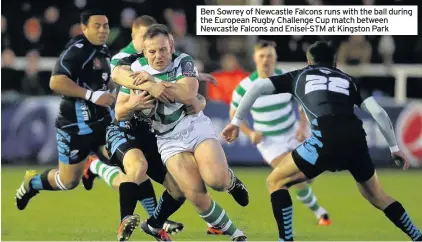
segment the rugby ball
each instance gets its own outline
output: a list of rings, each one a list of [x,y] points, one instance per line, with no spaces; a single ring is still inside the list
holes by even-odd
[[[153,117],[156,111],[157,106],[157,102],[158,101],[154,100],[154,108],[148,109],[144,109],[135,113],[141,118],[149,118]],[[135,90],[134,92],[139,95],[142,91],[140,90]]]

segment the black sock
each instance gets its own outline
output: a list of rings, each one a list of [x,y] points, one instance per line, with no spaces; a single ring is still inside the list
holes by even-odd
[[[292,229],[293,210],[292,201],[288,190],[282,190],[284,189],[273,192],[271,195],[271,200],[273,212],[276,221],[278,226],[279,234],[279,238],[284,241],[293,241],[293,227]]]
[[[41,190],[54,190],[50,183],[49,184],[48,176],[49,172],[54,169],[47,169],[49,170],[45,170],[41,175],[37,175],[31,180],[31,184],[32,188],[38,191]]]
[[[153,216],[157,203],[157,202],[154,189],[150,179],[148,179],[139,185],[139,188],[138,199],[142,205],[149,215],[149,216]]]
[[[407,213],[403,207],[399,202],[395,201],[386,208],[384,210],[385,215],[399,228],[405,233],[414,241],[421,241],[422,237],[421,232],[416,227],[411,220]]]
[[[154,228],[162,228],[162,227],[164,223],[172,214],[178,210],[185,201],[186,199],[184,198],[179,200],[175,200],[166,190],[163,193],[153,216],[151,216],[148,220],[148,224]]]
[[[126,216],[130,215],[133,215],[136,205],[138,198],[139,187],[136,183],[130,182],[122,182],[119,187],[120,202],[120,206],[121,222]]]

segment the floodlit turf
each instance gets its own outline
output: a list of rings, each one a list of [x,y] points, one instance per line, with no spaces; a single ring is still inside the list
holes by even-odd
[[[1,216],[2,240],[116,240],[116,234],[119,224],[119,217],[118,194],[107,186],[102,180],[97,179],[92,191],[87,191],[81,186],[72,191],[64,192],[42,192],[33,199],[24,211],[18,211],[15,205],[14,197],[15,191],[19,186],[23,177],[25,169],[21,167],[2,167],[2,211]],[[346,171],[342,173],[327,173],[317,179],[313,187],[319,201],[331,214],[333,224],[328,227],[317,227],[314,215],[294,199],[294,231],[296,240],[409,240],[406,236],[388,221],[382,212],[376,210],[361,197],[356,188],[353,179]],[[213,196],[218,203],[228,211],[229,215],[248,236],[250,240],[277,240],[278,235],[265,185],[265,179],[270,170],[265,168],[238,168],[234,171],[246,184],[250,193],[250,205],[246,208],[239,207],[234,201],[229,194],[212,192]],[[422,170],[405,172],[388,170],[381,170],[379,176],[387,192],[403,204],[418,227],[422,229]],[[182,234],[173,236],[174,241],[185,241],[189,240],[202,241],[230,240],[225,237],[209,236],[205,235],[206,224],[199,218],[191,205],[187,203],[171,219],[185,223],[185,230]],[[132,240],[153,240],[136,229]],[[145,219],[146,213],[138,202],[137,212]],[[157,184],[156,188],[157,195],[161,194],[162,188]],[[42,172],[46,167],[37,167],[38,171]]]

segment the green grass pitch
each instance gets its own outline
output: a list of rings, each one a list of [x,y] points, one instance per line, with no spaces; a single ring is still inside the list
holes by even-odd
[[[87,191],[81,186],[72,191],[64,192],[42,192],[33,199],[24,211],[18,211],[14,203],[15,190],[19,187],[25,171],[23,167],[7,167],[2,167],[1,177],[2,199],[1,212],[2,240],[53,240],[57,241],[82,240],[104,240],[111,241],[116,240],[116,234],[119,224],[119,217],[118,194],[107,186],[102,180],[96,180],[93,190]],[[387,220],[383,213],[375,209],[361,197],[351,176],[347,172],[323,174],[314,182],[313,189],[320,203],[330,212],[333,224],[328,227],[317,227],[314,215],[306,208],[296,201],[292,192],[294,203],[294,232],[296,240],[409,240],[404,234]],[[229,215],[248,236],[250,240],[275,241],[279,238],[272,213],[269,197],[265,185],[266,176],[271,171],[267,168],[234,168],[235,172],[246,184],[250,193],[250,203],[248,207],[242,208],[235,203],[231,196],[225,193],[212,192],[213,198],[226,209]],[[378,174],[385,189],[390,195],[402,202],[416,225],[422,229],[422,170],[404,172],[396,170],[380,170]],[[227,237],[205,235],[206,226],[196,213],[191,204],[186,203],[171,219],[183,222],[185,226],[184,233],[172,236],[174,241],[230,241]],[[137,229],[131,240],[153,240]],[[143,218],[147,217],[139,202],[136,211]],[[156,189],[157,197],[164,190],[157,184]],[[37,167],[37,171],[41,172],[47,167]]]

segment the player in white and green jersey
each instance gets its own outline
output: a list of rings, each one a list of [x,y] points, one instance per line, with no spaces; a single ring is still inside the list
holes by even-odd
[[[286,155],[302,143],[305,137],[309,136],[308,124],[305,116],[301,110],[301,119],[298,123],[295,112],[293,102],[293,98],[291,94],[284,93],[282,94],[277,94],[261,96],[255,102],[251,110],[253,121],[253,129],[250,129],[244,122],[240,127],[241,131],[247,135],[253,144],[257,145],[257,147],[264,159],[271,167],[275,168],[280,158]],[[257,70],[241,81],[233,93],[230,111],[230,118],[232,119],[241,100],[245,93],[252,85],[256,81],[274,75],[279,75],[283,73],[282,70],[275,68],[277,56],[276,57],[275,42],[261,40],[256,44],[254,52],[254,59]],[[294,186],[297,192],[297,199],[312,210],[318,220],[319,225],[327,225],[331,224],[327,211],[318,204],[316,197],[307,183],[302,183]]]
[[[213,129],[210,119],[201,112],[195,115],[187,115],[184,106],[189,105],[196,98],[198,89],[198,73],[193,59],[187,54],[172,54],[168,29],[162,25],[152,25],[144,36],[144,51],[145,57],[141,57],[130,65],[130,72],[123,66],[118,66],[113,70],[112,77],[117,83],[131,89],[145,90],[158,100],[152,125],[157,135],[157,143],[163,163],[189,201],[194,205],[202,218],[207,222],[221,229],[225,234],[230,235],[233,241],[245,241],[246,237],[230,219],[225,211],[210,197],[205,188],[205,184],[217,191],[229,191],[239,204],[248,205],[248,193],[244,186],[228,168],[227,161],[223,150]],[[146,232],[152,235],[158,231],[153,225],[150,218],[142,223],[141,227]],[[129,90],[122,87],[121,92],[126,92]]]

